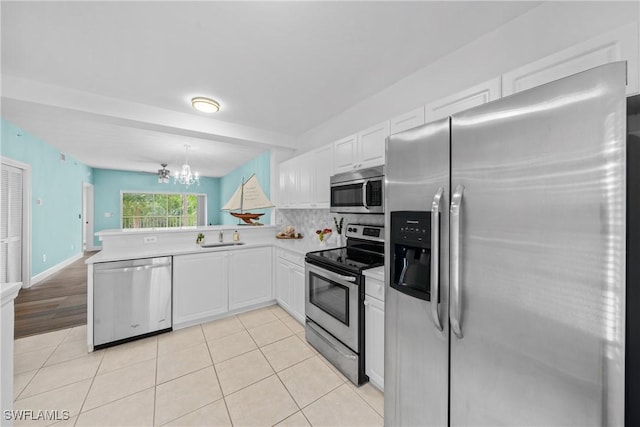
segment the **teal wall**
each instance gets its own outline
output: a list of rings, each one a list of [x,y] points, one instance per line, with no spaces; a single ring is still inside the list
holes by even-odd
[[[221,206],[224,206],[234,193],[242,181],[243,176],[245,180],[255,173],[261,186],[267,197],[271,198],[270,191],[270,151],[268,150],[259,156],[237,168],[220,179],[220,184]],[[221,212],[221,224],[230,225],[238,223],[238,219],[233,217],[227,212]],[[264,224],[271,224],[271,213],[272,209],[262,209],[253,211],[255,213],[265,212],[265,215],[261,217],[260,222]]]
[[[207,194],[207,206],[208,224],[220,224],[220,178],[200,177],[200,185],[193,185],[186,189],[185,185],[174,184],[172,179],[169,184],[158,183],[156,174],[102,169],[94,169],[93,175],[94,191],[94,231],[96,232],[107,229],[120,229],[121,195],[122,191],[130,192],[134,191],[149,192],[189,193]],[[100,241],[96,238],[95,245],[100,245]],[[111,216],[106,218],[105,213]]]
[[[67,154],[65,161],[61,160],[61,152],[2,118],[0,154],[5,157],[31,165],[31,276],[36,275],[82,252],[82,219],[78,217],[82,212],[82,182],[92,182],[92,169]],[[37,204],[38,199],[42,200],[42,205]],[[43,262],[43,255],[46,255],[46,262]]]
[[[120,228],[120,191],[131,191],[184,192],[186,187],[174,184],[158,184],[156,174],[90,168],[68,154],[65,161],[60,160],[61,152],[2,118],[1,125],[0,154],[4,157],[31,165],[31,216],[31,248],[32,252],[31,269],[32,277],[82,252],[82,220],[79,216],[82,211],[82,186],[84,182],[94,184],[94,231]],[[266,195],[270,198],[270,151],[265,152],[221,178],[201,177],[200,186],[190,186],[188,192],[207,194],[208,224],[237,224],[237,220],[219,209],[233,194],[243,178],[247,179],[255,173]],[[264,209],[265,215],[260,219],[263,224],[271,223],[271,209]],[[96,238],[94,244],[100,246],[100,241]],[[110,213],[111,217],[105,217],[105,213]],[[36,203],[40,198],[42,205]],[[42,261],[46,254],[46,262]]]

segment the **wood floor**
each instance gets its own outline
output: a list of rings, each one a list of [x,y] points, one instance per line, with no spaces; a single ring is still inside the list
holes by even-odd
[[[19,338],[32,335],[87,324],[87,269],[85,260],[97,252],[87,252],[84,257],[45,280],[27,289],[21,289],[15,301],[15,338]]]

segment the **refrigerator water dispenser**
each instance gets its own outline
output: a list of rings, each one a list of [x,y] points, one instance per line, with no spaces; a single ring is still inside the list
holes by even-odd
[[[405,294],[427,301],[431,301],[430,288],[431,240],[431,212],[425,211],[396,211],[391,213],[391,246],[392,250],[391,279],[390,283],[391,287]],[[439,302],[439,295],[435,298]]]

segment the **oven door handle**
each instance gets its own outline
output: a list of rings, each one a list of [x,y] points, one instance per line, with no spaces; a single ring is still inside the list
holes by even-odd
[[[325,275],[329,278],[331,278],[337,281],[350,282],[355,282],[357,277],[352,276],[342,275],[325,269],[321,269],[306,263],[309,269],[318,273]]]
[[[364,208],[369,209],[369,207],[367,203],[367,190],[369,182],[369,180],[365,180],[363,184],[363,193],[362,195],[363,199],[362,203]]]

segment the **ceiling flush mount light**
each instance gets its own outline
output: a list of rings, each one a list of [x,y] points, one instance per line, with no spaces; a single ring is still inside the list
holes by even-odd
[[[167,165],[166,163],[162,163],[161,165],[162,167],[163,168],[158,170],[158,183],[165,183],[165,184],[169,183],[170,179],[170,170],[166,169]]]
[[[176,171],[174,175],[174,183],[179,183],[185,185],[187,188],[191,185],[195,183],[199,186],[199,176],[198,171],[192,174],[191,169],[188,163],[188,151],[190,147],[189,145],[185,145],[185,163],[183,164],[180,172]]]
[[[199,111],[207,113],[213,113],[218,112],[220,108],[220,104],[216,101],[209,98],[203,97],[196,97],[191,100],[192,106]]]

